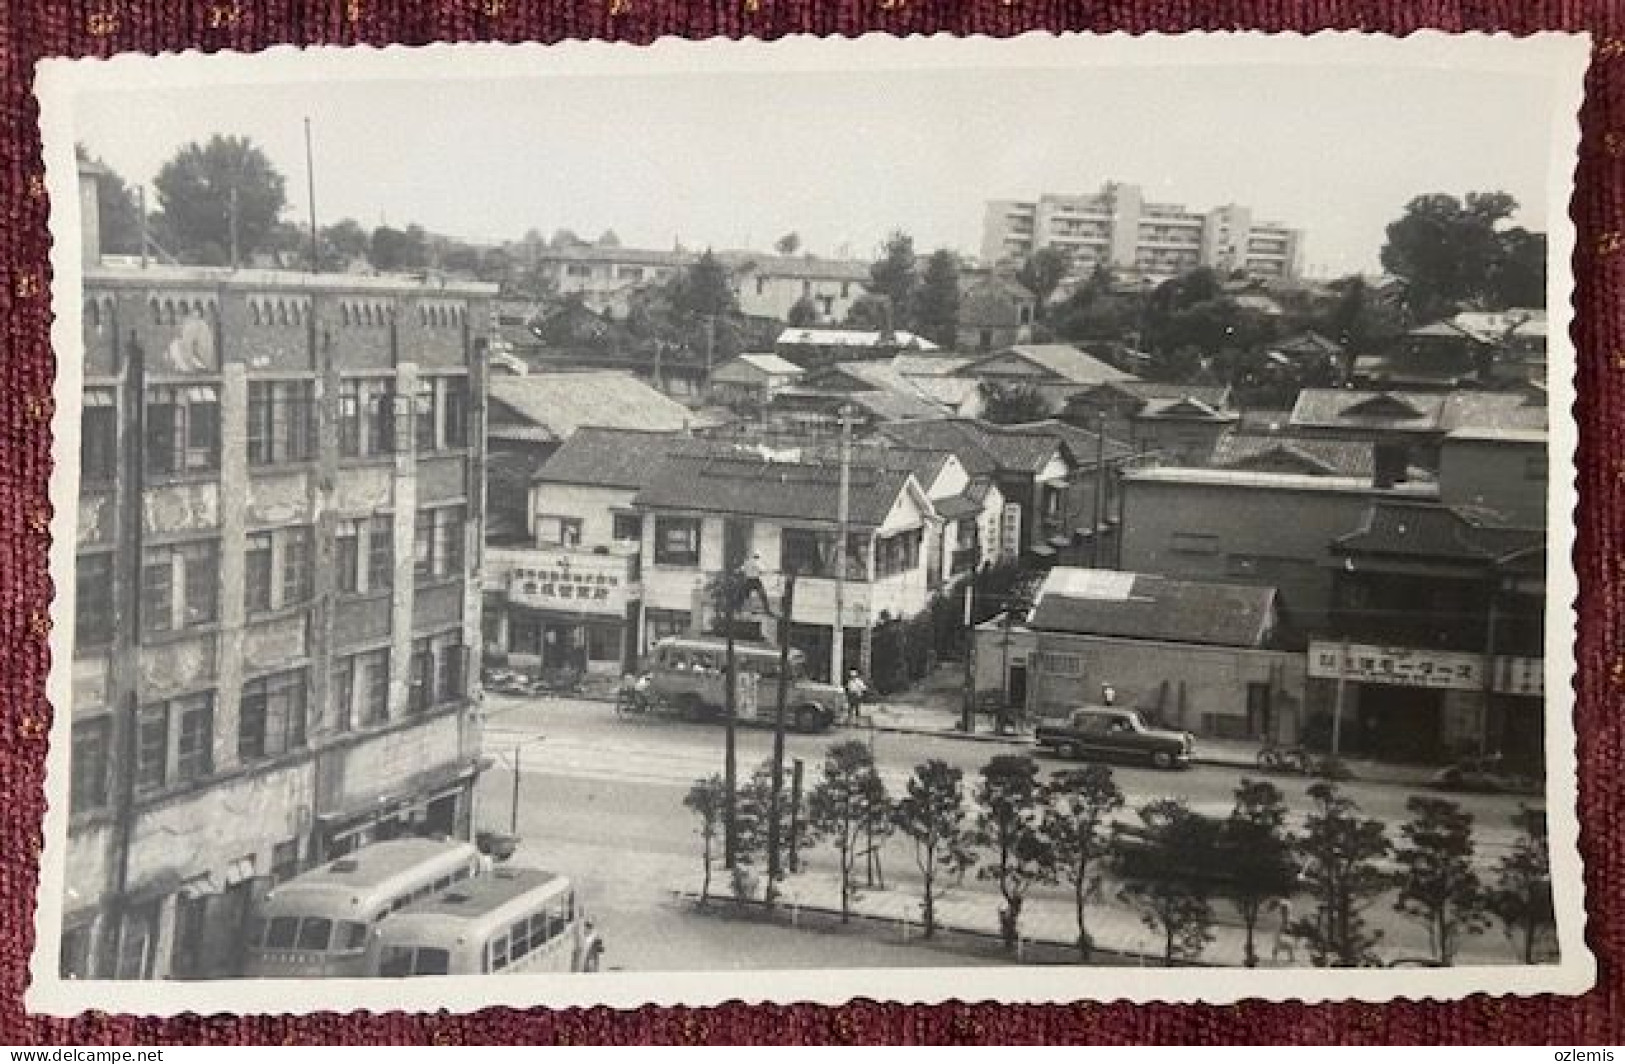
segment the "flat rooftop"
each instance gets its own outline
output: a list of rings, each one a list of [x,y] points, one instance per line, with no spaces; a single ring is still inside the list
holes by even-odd
[[[1287,491],[1291,490],[1334,493],[1375,494],[1426,499],[1437,498],[1439,489],[1436,483],[1407,482],[1386,488],[1375,487],[1370,479],[1365,477],[1325,476],[1254,471],[1171,466],[1128,470],[1122,475],[1126,481],[1223,487],[1244,487]]]

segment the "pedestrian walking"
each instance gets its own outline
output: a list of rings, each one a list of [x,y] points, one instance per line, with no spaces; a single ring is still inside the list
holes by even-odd
[[[869,688],[856,669],[851,669],[849,673],[845,685],[849,723],[858,723],[861,718],[861,704],[869,692]]]
[[[1101,684],[1101,701],[1103,705],[1109,707],[1115,705],[1116,692],[1114,687],[1108,683]]]

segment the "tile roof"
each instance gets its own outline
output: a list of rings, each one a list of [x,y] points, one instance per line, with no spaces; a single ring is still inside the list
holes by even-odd
[[[677,433],[591,427],[583,427],[562,444],[532,478],[541,482],[635,489],[643,486],[667,457],[676,454],[732,453],[735,448],[730,443],[693,438]]]
[[[794,521],[834,523],[838,509],[840,471],[836,463],[783,462],[742,455],[718,456],[677,455],[666,458],[633,499],[636,506],[657,510],[735,514]],[[913,475],[906,470],[856,464],[849,473],[849,522],[857,527],[874,528],[882,525]]]
[[[874,390],[853,393],[850,398],[851,403],[868,411],[881,421],[890,422],[902,422],[940,418],[949,412],[946,408],[920,395],[894,391]]]
[[[695,424],[695,413],[624,371],[579,371],[492,377],[489,383],[491,400],[507,408],[514,416],[549,430],[559,438],[565,438],[584,426],[641,429],[651,431],[676,431]]]
[[[1017,425],[997,425],[976,419],[962,418],[942,418],[881,426],[882,435],[909,446],[922,446],[952,451],[973,477],[997,473],[1038,474],[1060,446],[1064,446],[1076,464],[1092,467],[1099,443],[1096,433],[1052,419]],[[1106,442],[1106,458],[1112,460],[1134,453],[1129,446],[1108,438]]]
[[[1300,427],[1379,428],[1427,432],[1440,430],[1445,398],[1442,393],[1387,391],[1363,391],[1323,388],[1306,388],[1301,390],[1289,418],[1290,425]]]
[[[1074,425],[1054,418],[1044,420],[993,427],[994,433],[1025,432],[1052,436],[1065,442],[1080,465],[1093,468],[1097,456],[1103,449],[1098,431]],[[1104,459],[1109,462],[1139,453],[1136,448],[1131,445],[1107,436],[1104,442]]]
[[[736,273],[748,273],[755,276],[868,283],[871,279],[870,263],[858,260],[829,259],[810,256],[786,256],[738,250],[716,251],[716,257]]]
[[[745,353],[738,356],[738,360],[746,363],[768,374],[781,375],[799,375],[805,372],[803,368],[775,354],[769,353]]]
[[[940,377],[950,374],[974,360],[973,357],[947,354],[912,353],[905,352],[894,355],[890,364],[893,370],[906,377]]]
[[[977,376],[982,365],[1014,355],[1035,365],[1068,383],[1090,385],[1113,381],[1138,379],[1133,375],[1122,371],[1070,344],[1051,343],[1047,344],[1018,344],[978,359],[958,371],[962,375]]]
[[[1515,392],[1463,391],[1452,392],[1445,401],[1441,427],[1448,431],[1470,428],[1532,429],[1547,429],[1549,425],[1548,399],[1543,395]]]
[[[1544,530],[1510,527],[1490,519],[1489,515],[1465,508],[1410,501],[1386,500],[1374,502],[1365,512],[1360,527],[1334,540],[1334,552],[1490,562],[1514,556],[1545,543]]]
[[[982,511],[982,502],[965,494],[960,494],[934,501],[934,506],[938,514],[945,519],[951,520],[978,514]]]
[[[1243,435],[1228,432],[1217,441],[1207,465],[1215,468],[1288,470],[1307,474],[1371,478],[1375,471],[1374,444],[1367,441],[1348,441],[1286,435]]]
[[[1274,621],[1276,592],[1273,588],[1179,580],[1148,574],[1060,567],[1051,570],[1039,592],[1028,626],[1037,630],[1178,643],[1258,648],[1267,641]]]

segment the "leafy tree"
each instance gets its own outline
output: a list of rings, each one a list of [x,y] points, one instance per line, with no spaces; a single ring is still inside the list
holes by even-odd
[[[857,740],[850,740],[833,745],[827,752],[820,781],[809,794],[809,827],[816,835],[830,840],[838,855],[841,883],[842,922],[849,920],[851,900],[858,894],[853,874],[863,843],[878,825],[883,825],[891,812],[886,792],[867,744]]]
[[[622,244],[620,239],[613,229],[606,229],[600,236],[595,245],[602,248],[620,248]]]
[[[787,325],[797,328],[805,328],[813,326],[819,321],[820,315],[817,304],[809,297],[803,296],[792,305],[787,313],[786,321]]]
[[[1494,294],[1492,279],[1501,270],[1508,251],[1497,228],[1519,208],[1516,200],[1504,192],[1471,192],[1463,199],[1442,192],[1418,196],[1408,203],[1402,216],[1388,225],[1380,259],[1385,269],[1407,279],[1409,306],[1415,320],[1430,320],[1469,304],[1491,304]]]
[[[959,280],[959,264],[957,256],[951,250],[939,249],[928,258],[916,300],[914,326],[920,334],[942,347],[953,347],[957,338],[960,299]]]
[[[802,246],[802,240],[797,232],[792,231],[783,235],[776,241],[774,246],[778,253],[784,256],[789,257],[796,255]]]
[[[1062,876],[1073,888],[1078,937],[1077,944],[1081,959],[1088,960],[1094,943],[1086,927],[1086,903],[1091,893],[1098,889],[1100,877],[1095,870],[1098,861],[1110,853],[1109,816],[1124,806],[1125,799],[1108,766],[1090,765],[1084,768],[1055,773],[1043,787],[1044,831],[1054,849],[1056,866]]]
[[[1038,766],[1030,755],[997,755],[982,768],[976,799],[980,809],[972,841],[992,851],[992,859],[977,872],[980,878],[996,882],[1004,903],[998,916],[1005,949],[1014,951],[1019,941],[1020,918],[1025,898],[1033,886],[1055,881],[1055,850],[1043,831],[1043,794],[1037,780]]]
[[[1473,817],[1454,801],[1413,795],[1406,803],[1411,817],[1400,829],[1405,841],[1394,853],[1401,868],[1395,909],[1424,922],[1437,961],[1446,966],[1453,964],[1462,936],[1481,933],[1489,921],[1483,887],[1473,865]]]
[[[585,240],[567,227],[555,230],[550,242],[550,246],[555,249],[564,249],[590,246],[590,242]]]
[[[1520,958],[1524,964],[1535,964],[1537,946],[1543,936],[1556,928],[1550,873],[1550,860],[1547,822],[1543,811],[1523,806],[1511,821],[1521,832],[1511,851],[1498,862],[1496,881],[1488,896],[1488,908],[1503,925],[1507,937],[1517,944]]]
[[[185,145],[159,170],[154,182],[170,251],[183,260],[209,265],[226,265],[230,261],[233,207],[235,197],[237,247],[241,261],[264,248],[285,202],[285,182],[263,151],[246,138],[216,134],[202,145],[195,142]]]
[[[714,775],[694,781],[683,801],[684,806],[695,814],[699,821],[698,832],[701,838],[703,875],[700,899],[701,906],[708,904],[717,840],[721,830],[727,789],[721,775]]]
[[[769,842],[771,835],[773,762],[769,759],[760,764],[739,789],[736,805],[734,888],[736,897],[743,898],[751,895],[754,879],[753,868],[773,865],[768,859]],[[799,848],[805,842],[806,830],[802,831],[800,838],[791,841],[791,827],[796,823],[787,796],[779,805],[779,838],[782,846]],[[766,885],[766,897],[771,901],[777,894],[778,883],[787,872],[782,861],[778,867],[776,877]]]
[[[984,381],[977,386],[983,403],[982,415],[985,420],[999,424],[1018,424],[1045,419],[1049,414],[1049,403],[1035,386],[1020,384],[1003,384],[993,381]]]
[[[914,320],[915,299],[921,283],[912,237],[900,231],[893,231],[882,246],[881,256],[870,268],[871,279],[867,287],[870,293],[885,300],[889,304],[890,316],[884,328],[898,329],[907,328]]]
[[[1135,863],[1122,862],[1128,880],[1123,894],[1137,908],[1146,927],[1163,935],[1165,964],[1198,959],[1213,937],[1212,881],[1218,857],[1219,822],[1192,812],[1181,799],[1160,799],[1143,805],[1138,812],[1143,825]]]
[[[892,326],[892,315],[891,308],[886,299],[872,295],[866,294],[854,300],[850,306],[843,326],[850,329],[874,331],[883,331]]]
[[[1501,253],[1489,271],[1487,299],[1490,305],[1501,308],[1537,308],[1546,306],[1546,284],[1547,234],[1530,232],[1520,227],[1514,227],[1496,234]]]
[[[939,759],[932,759],[916,766],[905,792],[893,808],[893,822],[898,830],[912,841],[916,865],[922,876],[922,918],[925,938],[933,938],[936,928],[935,903],[943,892],[939,884],[940,874],[962,875],[975,861],[975,855],[969,848],[961,770]]]
[[[388,272],[402,272],[426,269],[429,259],[426,233],[420,226],[411,225],[403,231],[389,226],[379,226],[372,232],[370,259],[377,270]]]
[[[1368,929],[1362,914],[1372,901],[1391,886],[1390,878],[1376,863],[1392,851],[1382,821],[1360,818],[1358,805],[1330,782],[1317,782],[1307,789],[1314,806],[1296,843],[1299,854],[1307,861],[1303,875],[1316,903],[1315,916],[1296,921],[1291,929],[1308,945],[1314,962],[1319,966],[1356,967],[1379,963],[1373,951],[1383,932]]]
[[[1296,884],[1296,865],[1292,858],[1292,839],[1285,829],[1287,809],[1283,793],[1273,783],[1243,779],[1236,790],[1232,812],[1221,829],[1221,848],[1233,874],[1225,882],[1224,890],[1240,916],[1245,930],[1244,962],[1247,967],[1256,967],[1258,962],[1255,941],[1257,924],[1264,906],[1273,899],[1290,896]]]
[[[1017,279],[1036,296],[1037,317],[1046,317],[1048,301],[1071,268],[1070,256],[1064,251],[1051,245],[1035,250],[1026,260],[1016,275]]]
[[[677,274],[669,290],[673,306],[678,313],[696,319],[712,316],[718,317],[738,314],[738,306],[727,267],[708,249],[697,261]]]
[[[340,267],[355,259],[366,259],[370,253],[371,239],[366,230],[354,219],[346,218],[329,226],[322,228],[320,232],[324,261],[330,256],[334,268]]]
[[[111,254],[137,254],[141,251],[140,214],[136,196],[121,177],[101,160],[92,156],[84,144],[76,143],[76,156],[81,161],[91,163],[101,169],[97,179],[98,218],[101,247],[104,252]]]

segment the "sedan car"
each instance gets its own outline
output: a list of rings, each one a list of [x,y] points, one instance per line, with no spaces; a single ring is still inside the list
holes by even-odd
[[[1149,727],[1135,710],[1101,706],[1087,706],[1072,710],[1062,722],[1042,724],[1036,729],[1035,740],[1039,748],[1051,750],[1061,757],[1147,761],[1155,767],[1165,769],[1189,766],[1194,755],[1194,741],[1190,733]]]

